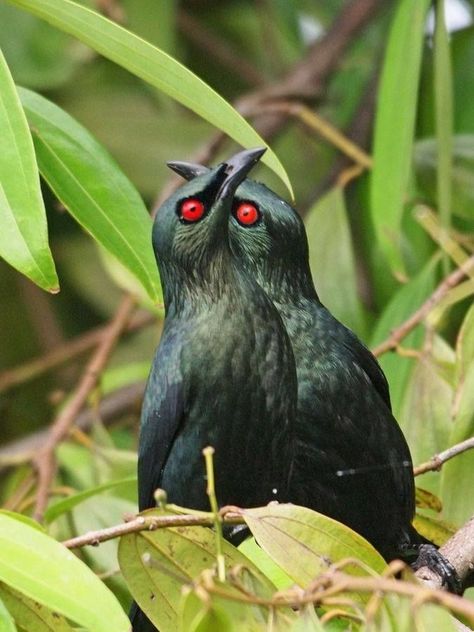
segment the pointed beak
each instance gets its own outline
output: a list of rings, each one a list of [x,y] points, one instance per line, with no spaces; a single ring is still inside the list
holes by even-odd
[[[185,179],[189,181],[199,176],[209,172],[209,168],[205,166],[195,163],[190,163],[182,161],[169,161],[165,164],[173,171]]]
[[[225,167],[224,172],[226,176],[217,194],[217,200],[223,200],[233,196],[236,190],[246,177],[251,170],[258,162],[267,149],[265,148],[256,148],[242,151],[235,155],[224,163]]]

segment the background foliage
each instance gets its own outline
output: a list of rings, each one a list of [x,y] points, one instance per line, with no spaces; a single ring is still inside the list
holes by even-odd
[[[164,161],[196,157],[216,163],[235,149],[218,129],[244,146],[272,145],[257,176],[288,198],[292,185],[296,206],[305,217],[316,286],[323,302],[373,349],[418,309],[448,274],[473,256],[474,140],[474,3],[460,0],[374,2],[247,0],[206,1],[110,0],[75,4],[65,0],[0,0],[0,255],[1,310],[0,403],[2,429],[0,498],[7,513],[0,514],[0,542],[10,554],[0,564],[0,630],[68,630],[76,624],[92,630],[127,629],[125,613],[132,593],[145,599],[150,575],[156,588],[172,595],[167,629],[201,630],[264,629],[321,630],[323,625],[312,608],[303,608],[299,617],[288,607],[279,609],[236,601],[235,592],[270,599],[276,588],[309,584],[322,554],[335,561],[357,554],[374,573],[384,569],[376,553],[350,531],[312,512],[292,513],[285,530],[290,559],[282,559],[272,547],[260,515],[244,517],[262,548],[247,543],[248,571],[222,585],[205,575],[182,598],[178,587],[214,564],[215,551],[212,533],[197,527],[129,535],[121,540],[117,562],[117,540],[80,550],[79,560],[55,541],[121,522],[123,514],[135,512],[135,454],[140,397],[162,323],[161,292],[150,244],[150,216],[170,178]],[[390,383],[394,411],[408,439],[415,464],[473,435],[474,351],[473,267],[465,279],[445,291],[442,299],[402,341],[395,351],[379,357]],[[58,468],[42,528],[29,519],[37,499],[32,463],[41,440],[34,433],[55,418],[82,375],[87,357],[102,338],[98,327],[113,317],[125,291],[134,293],[140,302],[127,334],[121,336],[71,435],[57,447]],[[472,515],[474,504],[474,452],[466,452],[418,481],[429,492],[416,520],[427,536],[441,542]],[[393,595],[377,613],[379,629],[401,629],[410,619],[409,602]],[[435,607],[419,610],[418,629],[451,629],[445,612]],[[243,554],[224,544],[228,569],[242,563]],[[358,596],[353,630],[363,626],[366,599]],[[298,74],[311,67],[318,80],[297,85]],[[335,617],[323,627],[346,629],[350,619]],[[294,554],[304,539],[313,555]],[[229,104],[237,102],[254,130]],[[176,559],[189,559],[189,567],[176,568]],[[206,552],[204,563],[197,563],[197,550]],[[334,529],[334,538],[320,537]]]

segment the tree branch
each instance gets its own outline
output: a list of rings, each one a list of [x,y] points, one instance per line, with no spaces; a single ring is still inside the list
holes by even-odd
[[[106,364],[119,336],[125,327],[135,306],[135,299],[128,294],[122,301],[113,320],[104,332],[102,340],[87,366],[81,379],[72,397],[57,416],[49,431],[47,440],[33,460],[37,470],[38,478],[38,487],[34,515],[36,520],[41,521],[48,501],[49,488],[55,472],[55,450],[59,442],[63,440],[89,395],[96,385],[102,370]]]
[[[433,456],[429,461],[425,462],[414,468],[414,476],[417,476],[429,471],[439,471],[445,462],[466,451],[474,448],[474,436],[464,441],[454,445],[438,454]]]
[[[462,265],[445,278],[431,295],[418,310],[417,310],[403,323],[391,332],[390,336],[384,341],[372,349],[372,353],[377,357],[390,350],[395,349],[400,343],[417,325],[423,321],[430,312],[443,298],[452,288],[459,284],[462,279],[474,268],[474,255],[468,258]]]
[[[0,394],[20,384],[27,382],[40,376],[46,372],[85,353],[99,344],[107,330],[108,324],[92,329],[58,346],[48,353],[28,361],[23,364],[0,373]],[[156,315],[146,311],[140,311],[131,318],[123,332],[132,332],[151,324],[156,320]]]
[[[464,587],[471,586],[474,580],[474,516],[449,539],[439,550],[442,555],[450,562],[455,569]],[[428,587],[434,589],[442,589],[442,578],[434,571],[426,567],[422,567],[416,571],[415,575],[420,580]]]

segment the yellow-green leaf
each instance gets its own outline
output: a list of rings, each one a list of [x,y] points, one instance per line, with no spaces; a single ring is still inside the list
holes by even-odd
[[[164,92],[227,134],[237,142],[247,148],[268,145],[234,108],[202,80],[169,55],[129,31],[91,10],[68,0],[8,0],[15,6],[25,9],[60,29],[71,34],[103,55]],[[272,150],[269,148],[262,160],[280,177],[292,195],[291,184],[284,168]]]
[[[59,292],[59,286],[54,264],[49,247],[45,210],[41,194],[38,170],[35,159],[33,144],[26,119],[14,83],[3,55],[0,50],[0,236],[0,256],[42,288],[51,292]]]

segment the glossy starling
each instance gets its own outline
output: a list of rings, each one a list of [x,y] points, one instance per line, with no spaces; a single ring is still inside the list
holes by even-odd
[[[399,556],[411,562],[418,553],[420,545],[428,543],[411,525],[415,509],[415,491],[411,456],[404,435],[392,414],[387,380],[376,359],[355,334],[338,321],[322,304],[314,287],[309,265],[307,236],[302,220],[292,207],[264,185],[246,179],[239,187],[234,198],[230,221],[230,242],[234,254],[270,297],[281,315],[292,344],[296,362],[298,385],[297,419],[295,429],[295,458],[290,495],[291,502],[309,507],[344,523],[362,535],[376,547],[388,561]],[[200,165],[178,162],[168,165],[190,181],[207,170]],[[423,559],[443,572],[444,559],[431,561],[431,550],[425,549]]]
[[[184,185],[165,202],[158,212],[153,229],[153,246],[161,277],[166,313],[163,331],[148,380],[142,410],[138,466],[139,510],[155,507],[154,492],[158,487],[166,490],[169,502],[201,510],[209,509],[202,452],[208,444],[215,448],[214,463],[217,499],[220,505],[262,506],[271,500],[288,500],[288,481],[293,455],[293,430],[297,393],[295,364],[290,342],[280,317],[272,302],[252,277],[245,272],[241,261],[232,256],[228,236],[228,220],[236,188],[260,157],[264,150],[243,151],[218,167]],[[140,626],[138,614],[134,620],[134,630],[154,629]]]

